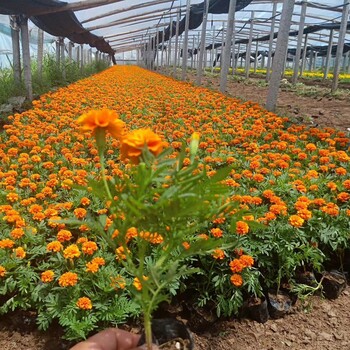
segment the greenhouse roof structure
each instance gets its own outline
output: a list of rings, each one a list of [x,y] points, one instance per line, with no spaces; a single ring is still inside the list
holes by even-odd
[[[168,28],[171,22],[178,19],[183,21],[186,14],[186,0],[146,0],[142,2],[135,0],[93,0],[83,1],[69,0],[65,1],[47,0],[19,0],[15,1],[0,1],[0,14],[26,14],[36,24],[44,30],[53,35],[66,37],[70,40],[77,43],[87,43],[106,53],[129,51],[141,46],[149,40],[149,36]],[[289,48],[296,47],[296,35],[299,29],[302,9],[302,4],[307,3],[306,8],[304,28],[309,31],[308,44],[317,46],[328,45],[330,32],[334,28],[333,42],[337,42],[337,38],[344,4],[343,0],[315,0],[310,1],[295,1],[291,30],[293,34],[290,38]],[[268,1],[264,0],[237,0],[235,19],[236,42],[245,42],[249,36],[251,22],[253,26],[252,34],[254,39],[261,42],[262,48],[268,46],[268,40],[262,41],[262,37],[269,37],[271,30],[271,24],[275,22],[273,30],[277,33],[281,25],[280,18],[283,1],[279,0]],[[220,37],[220,32],[226,25],[229,0],[211,0],[209,4],[208,29],[215,37]],[[190,19],[189,46],[198,46],[201,18],[203,11],[203,0],[189,0],[191,7]],[[207,44],[212,43],[213,39],[210,35],[206,35]],[[350,42],[350,35],[348,31],[345,42]]]

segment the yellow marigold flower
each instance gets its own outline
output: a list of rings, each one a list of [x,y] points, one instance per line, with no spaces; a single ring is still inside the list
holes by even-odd
[[[70,244],[65,250],[64,248],[63,254],[65,259],[70,259],[77,258],[79,257],[81,253],[77,245],[75,244]]]
[[[164,144],[161,138],[150,129],[148,128],[146,129],[138,129],[134,130],[129,133],[122,139],[121,146],[121,159],[129,159],[133,163],[137,164],[145,146],[152,154],[156,156],[160,154],[163,149]]]
[[[78,308],[85,310],[89,310],[92,309],[92,303],[90,299],[86,297],[83,297],[79,298],[76,304]]]
[[[4,277],[5,276],[7,271],[6,272],[5,266],[4,268],[1,264],[0,267],[0,277]]]
[[[238,274],[233,274],[230,278],[231,283],[235,286],[237,287],[241,287],[243,283],[243,281],[242,276]]]
[[[47,270],[43,272],[42,271],[41,277],[41,281],[44,283],[48,283],[52,281],[53,281],[54,276],[54,272],[51,270]]]
[[[26,253],[23,247],[19,247],[14,250],[15,252],[16,257],[20,259],[21,259],[25,258],[26,254]]]
[[[61,242],[68,241],[72,238],[72,234],[69,230],[65,230],[63,229],[59,231],[57,235],[57,240]]]
[[[82,115],[78,118],[77,123],[81,125],[84,131],[94,131],[98,128],[102,128],[107,130],[113,137],[118,138],[123,137],[125,130],[125,124],[119,117],[116,111],[111,110],[107,109],[100,110],[92,110]]]
[[[82,244],[82,250],[85,254],[90,255],[92,255],[98,248],[96,243],[92,241],[87,241]]]
[[[304,221],[304,219],[298,215],[291,215],[289,218],[289,223],[294,227],[301,227],[303,225]]]
[[[249,231],[249,226],[246,222],[242,221],[237,221],[236,226],[236,233],[240,235],[244,235],[248,233]]]
[[[76,285],[78,281],[78,275],[75,273],[71,272],[67,272],[60,276],[58,283],[61,287],[65,287],[72,286]]]

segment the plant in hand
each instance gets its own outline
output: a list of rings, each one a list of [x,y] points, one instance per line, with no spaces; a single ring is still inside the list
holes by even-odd
[[[199,268],[191,267],[190,261],[204,255],[209,255],[216,251],[238,246],[239,236],[230,232],[224,235],[202,236],[213,218],[226,216],[230,218],[230,223],[235,225],[237,211],[235,203],[229,200],[231,190],[221,182],[230,172],[230,168],[223,168],[210,178],[196,158],[200,135],[193,133],[189,148],[189,158],[186,157],[185,145],[176,158],[169,156],[171,149],[164,149],[165,144],[160,137],[149,129],[139,129],[126,133],[124,124],[112,110],[89,111],[77,120],[84,130],[93,132],[96,141],[101,168],[101,177],[96,180],[90,180],[87,187],[91,195],[107,202],[108,213],[99,217],[98,221],[87,219],[86,224],[104,238],[106,244],[115,251],[117,260],[133,281],[133,287],[131,291],[142,310],[147,345],[150,350],[152,341],[151,318],[159,303],[169,298],[169,294],[175,290],[180,280],[191,274],[199,272]],[[119,139],[121,158],[129,170],[121,176],[107,177],[105,173],[104,154],[107,131],[113,136]]]

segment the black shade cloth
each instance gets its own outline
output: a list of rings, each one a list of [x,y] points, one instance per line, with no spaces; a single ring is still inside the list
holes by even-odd
[[[73,11],[67,11],[38,15],[31,15],[34,13],[45,10],[64,6],[68,3],[55,0],[0,0],[0,14],[13,15],[23,15],[29,17],[35,25],[51,35],[59,37],[65,37],[78,44],[87,44],[101,52],[106,53],[113,56],[115,52],[111,47],[108,42],[105,41],[103,37],[96,36],[85,29],[78,20]]]

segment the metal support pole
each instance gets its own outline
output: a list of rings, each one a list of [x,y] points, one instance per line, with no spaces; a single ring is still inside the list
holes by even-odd
[[[220,74],[220,90],[223,94],[226,90],[228,73],[229,73],[229,69],[231,52],[231,44],[234,28],[234,22],[236,6],[236,0],[231,0],[229,6],[227,26],[227,30],[225,43],[223,55],[223,61],[222,68]]]
[[[302,4],[300,18],[299,28],[297,40],[297,47],[296,51],[294,68],[292,80],[292,84],[296,84],[297,81],[300,68],[300,60],[302,43],[304,26],[305,25],[305,21],[307,6],[307,0],[304,0]]]
[[[258,51],[259,47],[259,45],[258,36],[257,38],[255,52],[254,68],[254,73],[256,73],[257,69],[258,60],[259,50]]]
[[[186,5],[186,10],[185,27],[184,40],[183,44],[182,61],[182,72],[181,79],[183,82],[186,78],[187,67],[188,49],[188,38],[189,26],[190,6],[191,0],[187,0]]]
[[[277,39],[275,55],[272,70],[269,86],[266,105],[266,109],[270,111],[274,111],[276,106],[279,88],[285,60],[286,50],[287,52],[289,33],[291,24],[291,20],[293,12],[295,0],[284,0],[282,12],[281,17],[281,25],[279,29],[279,33]]]
[[[44,41],[44,34],[43,30],[39,29],[38,30],[38,42],[37,61],[37,71],[39,80],[42,81],[43,63],[43,57],[44,51],[43,47]]]
[[[306,62],[307,50],[308,37],[308,33],[305,34],[305,35],[303,51],[302,63],[301,64],[300,76],[302,76],[305,69]]]
[[[172,37],[173,21],[171,16],[170,21],[170,35],[169,37],[167,50],[168,52],[167,62],[167,66],[169,69],[171,62],[172,46]]]
[[[276,22],[277,4],[275,1],[273,4],[272,17],[270,33],[268,55],[267,63],[266,76],[266,81],[270,80],[272,61],[272,55],[274,36],[275,26]]]
[[[246,80],[247,79],[249,78],[250,68],[251,62],[250,64],[251,50],[252,42],[253,30],[254,12],[254,11],[251,12],[250,25],[249,38],[247,46],[246,55],[245,75]]]
[[[203,18],[201,34],[200,48],[199,49],[198,60],[197,73],[196,84],[199,85],[201,84],[202,75],[203,71],[203,61],[205,48],[206,36],[207,23],[209,4],[209,0],[204,0],[204,7]]]
[[[343,6],[341,25],[340,25],[338,41],[337,45],[337,49],[334,67],[332,84],[331,91],[332,92],[336,91],[338,87],[339,76],[341,61],[342,58],[345,39],[345,37],[347,29],[347,25],[349,17],[349,11],[350,5],[349,0],[344,0],[344,8]]]
[[[175,44],[174,65],[173,70],[174,76],[176,76],[177,64],[178,49],[179,37],[179,27],[180,15],[180,11],[179,9],[177,13],[176,26]]]
[[[21,83],[21,66],[20,49],[19,30],[20,32],[19,23],[19,17],[17,16],[10,16],[10,20],[11,34],[12,41],[13,61],[13,68],[15,84],[18,85]]]
[[[212,45],[210,53],[210,59],[211,69],[211,73],[213,73],[214,62],[215,48],[214,50],[215,38],[215,26],[213,26],[212,39]]]
[[[65,56],[65,47],[64,38],[60,38],[59,42],[60,46],[60,60],[62,72],[62,76],[65,81],[66,77]]]
[[[27,95],[27,97],[31,102],[33,99],[32,81],[31,68],[30,50],[29,43],[28,20],[28,18],[22,16],[20,21],[21,37],[22,46],[23,64],[24,78]]]

